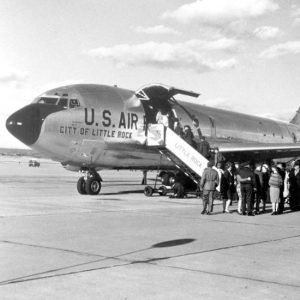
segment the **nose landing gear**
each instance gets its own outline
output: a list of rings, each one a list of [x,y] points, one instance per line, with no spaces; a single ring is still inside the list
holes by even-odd
[[[81,176],[78,180],[77,185],[77,190],[80,194],[85,195],[83,194],[93,195],[98,195],[101,189],[101,183],[102,179],[100,175],[94,170],[88,170],[90,171],[86,172],[85,176]]]

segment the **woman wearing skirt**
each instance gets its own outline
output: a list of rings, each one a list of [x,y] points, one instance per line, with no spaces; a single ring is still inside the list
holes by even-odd
[[[280,187],[282,186],[283,182],[282,178],[279,174],[277,169],[276,166],[272,166],[272,170],[271,175],[269,180],[270,192],[270,198],[272,205],[272,211],[271,215],[277,215],[278,207],[280,200]]]

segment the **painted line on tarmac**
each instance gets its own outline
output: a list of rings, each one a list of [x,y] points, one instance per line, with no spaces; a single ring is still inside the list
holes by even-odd
[[[132,251],[115,256],[109,257],[111,256],[105,256],[96,254],[92,254],[88,253],[52,247],[35,245],[22,243],[18,242],[4,241],[0,241],[0,243],[7,243],[17,245],[39,248],[50,250],[61,251],[69,253],[81,255],[85,256],[89,256],[102,257],[99,259],[90,261],[73,265],[70,265],[65,267],[48,270],[49,271],[40,272],[23,276],[9,279],[0,282],[0,285],[5,285],[9,284],[22,282],[54,277],[63,276],[85,272],[101,269],[104,269],[114,267],[114,266],[110,266],[97,268],[71,272],[60,274],[56,274],[45,276],[39,276],[47,274],[57,272],[78,267],[90,264],[107,260],[115,260],[120,261],[125,263],[116,265],[116,266],[129,265],[133,263],[133,260],[119,258],[126,255],[130,255],[135,253],[139,253],[150,249],[153,247],[149,247]],[[150,261],[156,260],[155,258]],[[39,277],[33,277],[37,275]]]
[[[157,265],[157,266],[169,268],[174,269],[189,271],[197,273],[202,273],[211,275],[220,276],[237,279],[244,280],[252,281],[256,282],[272,284],[283,286],[287,287],[300,288],[300,285],[299,285],[288,283],[273,281],[266,280],[249,277],[244,276],[232,275],[224,273],[220,273],[207,271],[203,270],[180,267],[168,265],[160,265],[153,263],[148,263],[150,264]]]
[[[204,273],[212,275],[228,277],[233,278],[273,284],[284,286],[287,286],[299,288],[300,285],[296,285],[287,283],[283,283],[274,281],[270,281],[248,277],[212,272],[201,270],[179,267],[167,265],[160,265],[156,263],[158,261],[187,256],[224,250],[250,246],[268,243],[296,238],[300,238],[300,235],[296,235],[294,236],[287,237],[276,239],[266,240],[257,242],[228,246],[212,249],[205,250],[196,252],[164,257],[148,259],[149,260],[134,260],[124,259],[120,258],[120,257],[152,249],[152,247],[147,248],[133,251],[112,257],[107,257],[95,254],[95,256],[101,256],[102,258],[97,260],[83,263],[54,270],[49,270],[44,272],[33,274],[0,282],[0,285],[5,285],[24,282],[65,276],[99,270],[108,269],[136,264],[150,264],[155,266],[162,267],[185,270],[189,271],[194,272]],[[73,267],[85,265],[101,261],[107,260],[112,259],[123,261],[125,263],[101,267],[85,269],[86,270],[73,271],[65,273],[34,277],[32,276],[43,275],[49,273],[65,270]],[[73,253],[81,253],[82,255],[88,255],[84,252],[79,252],[71,250],[26,244],[10,242],[8,241],[1,241],[4,242],[22,245],[62,251]],[[92,255],[94,254],[87,254]]]
[[[293,236],[292,236],[280,238],[268,240],[266,240],[255,242],[228,246],[205,250],[194,252],[183,254],[181,254],[168,257],[171,258],[175,258],[188,256],[195,255],[199,254],[212,252],[224,250],[237,248],[242,247],[252,246],[256,245],[269,243],[286,240],[290,239],[299,238],[300,236],[300,235],[295,235]]]
[[[0,282],[0,286],[3,285],[13,284],[17,283],[21,283],[30,281],[34,281],[44,279],[54,278],[59,277],[72,275],[85,273],[88,272],[100,270],[110,269],[118,267],[127,266],[132,264],[132,262],[128,262],[130,263],[123,264],[119,264],[101,267],[93,268],[77,271],[70,272],[66,273],[49,275],[45,276],[29,278],[25,278],[33,275],[24,276],[26,277],[20,277],[20,279]]]
[[[70,265],[66,267],[64,267],[53,269],[47,270],[49,271],[39,272],[35,273],[19,277],[17,277],[5,280],[0,282],[0,286],[3,285],[14,283],[22,282],[31,280],[35,280],[41,278],[48,277],[46,276],[42,276],[40,275],[45,275],[51,273],[62,271],[69,269],[78,267],[86,265],[93,263],[100,262],[108,259],[106,258],[101,258],[103,259],[99,259],[86,262],[73,265]],[[39,277],[33,277],[35,276],[41,276]]]
[[[106,258],[107,257],[102,255],[91,253],[78,251],[60,248],[48,246],[39,245],[23,243],[19,242],[4,240],[0,240],[0,243],[3,243],[15,245],[24,246],[42,249],[59,251],[69,253],[78,255],[83,256],[89,256]]]

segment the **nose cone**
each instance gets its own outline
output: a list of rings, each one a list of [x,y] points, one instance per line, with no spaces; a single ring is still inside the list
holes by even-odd
[[[6,127],[8,131],[18,139],[25,144],[29,146],[36,142],[40,135],[42,125],[46,117],[50,114],[57,111],[63,109],[57,106],[42,104],[33,103],[19,110],[14,113],[7,119],[6,123]]]

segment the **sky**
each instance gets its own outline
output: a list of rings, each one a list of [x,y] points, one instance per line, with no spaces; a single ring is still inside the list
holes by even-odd
[[[291,119],[300,105],[300,0],[294,0],[139,0],[0,0],[0,93],[1,97],[0,124],[0,147],[27,148],[23,144],[8,133],[5,127],[6,118],[15,111],[28,104],[38,95],[52,88],[75,83],[94,83],[112,85],[135,90],[147,84],[158,83],[201,93],[200,97],[194,101],[201,104],[287,121]]]

